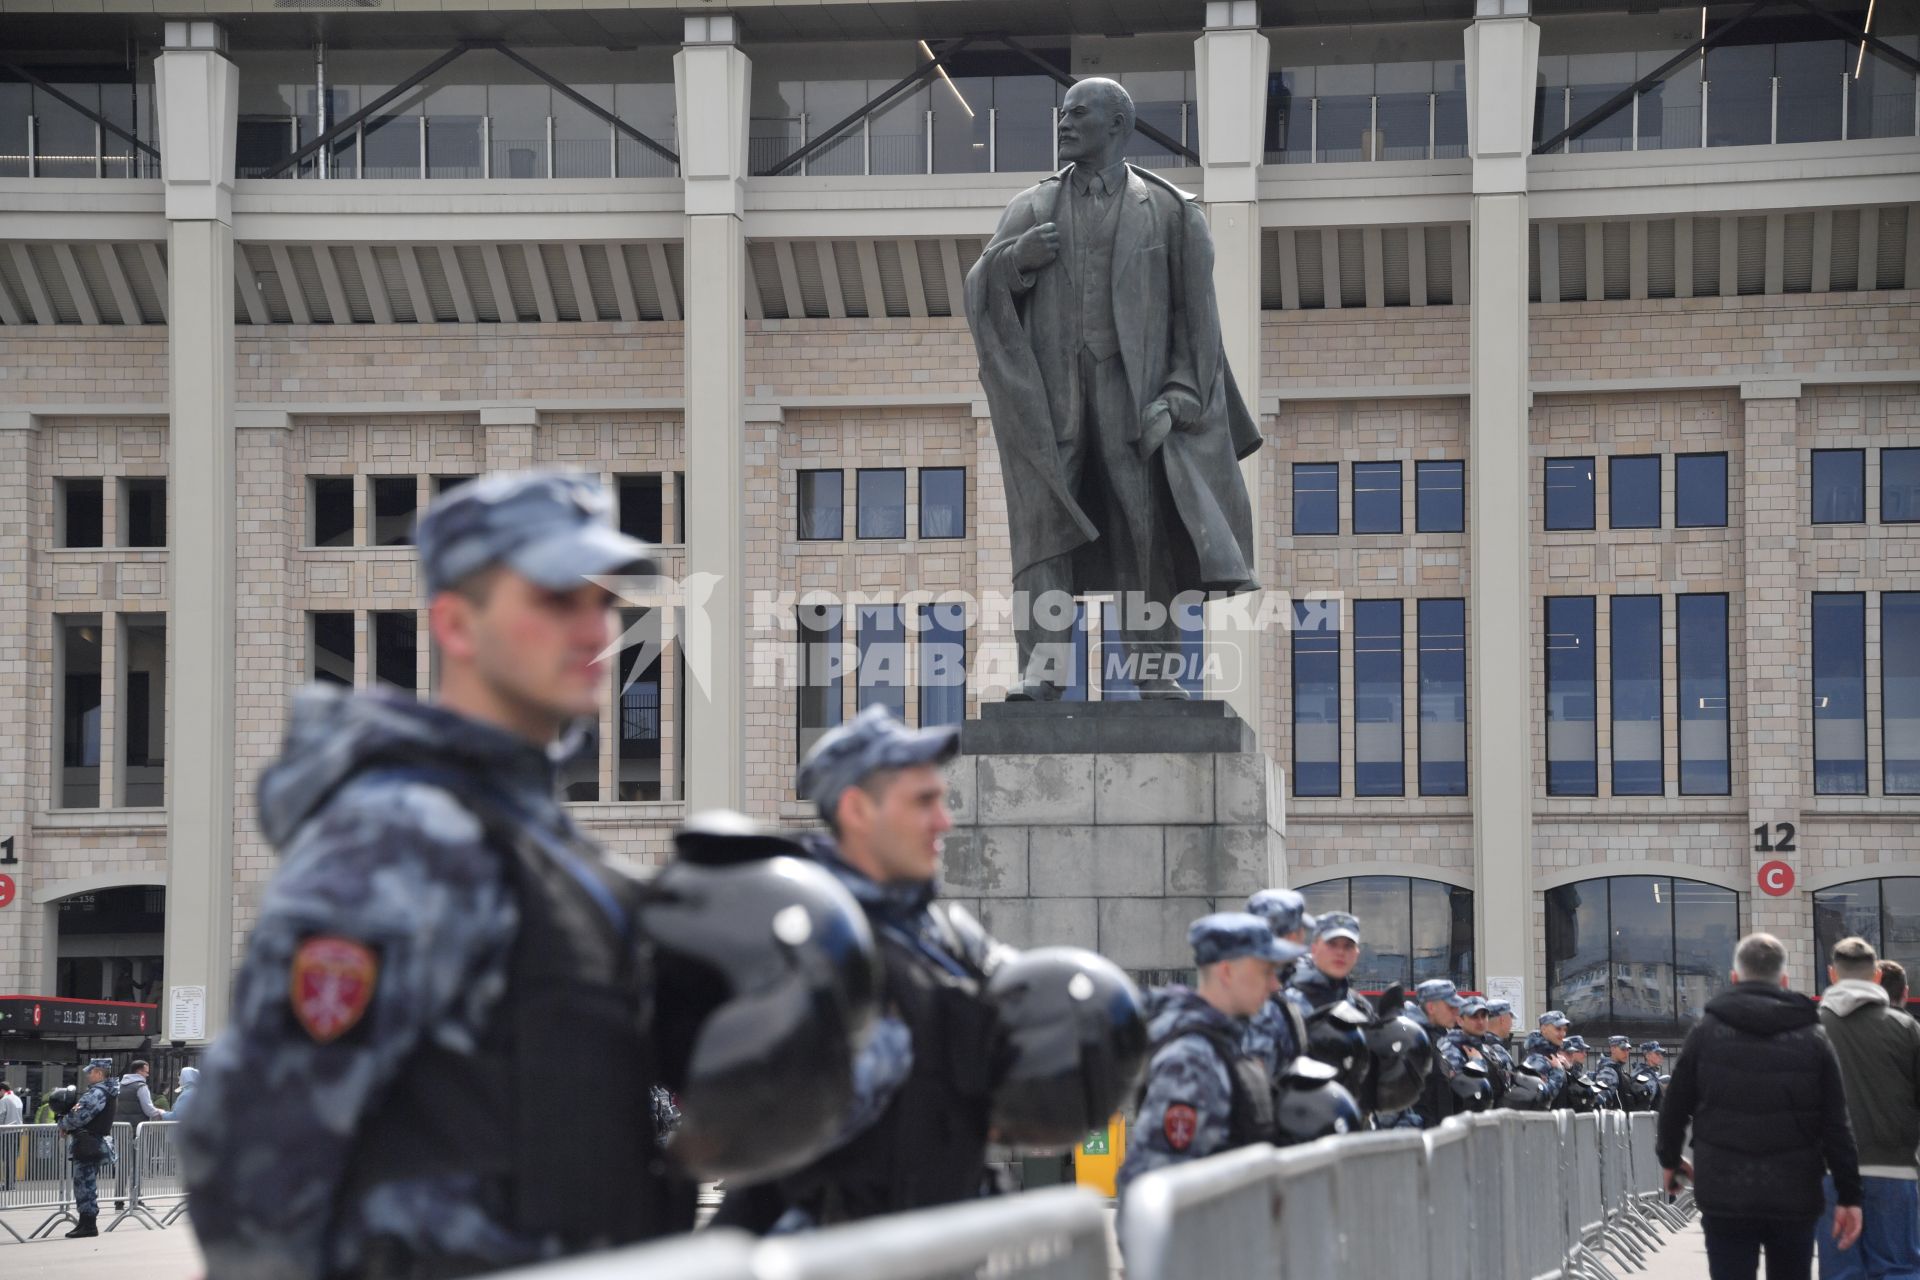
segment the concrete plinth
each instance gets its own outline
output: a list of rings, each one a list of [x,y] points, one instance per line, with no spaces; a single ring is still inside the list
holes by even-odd
[[[1186,928],[1195,917],[1217,909],[1239,909],[1250,892],[1286,882],[1284,786],[1280,769],[1255,747],[1251,730],[1222,702],[1200,701],[990,705],[963,729],[961,753],[949,767],[956,826],[946,839],[945,892],[970,907],[994,935],[1017,947],[1058,944],[1088,946],[1133,972],[1189,968]]]

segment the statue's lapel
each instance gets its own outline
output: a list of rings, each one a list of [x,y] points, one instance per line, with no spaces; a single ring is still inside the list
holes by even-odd
[[[1071,165],[1059,173],[1059,180],[1055,185],[1053,210],[1050,218],[1040,219],[1053,222],[1060,237],[1059,252],[1056,263],[1068,280],[1074,280],[1074,208],[1070,186],[1072,169]]]
[[[1130,266],[1131,260],[1145,242],[1152,229],[1152,215],[1146,182],[1129,166],[1127,170],[1127,188],[1120,210],[1112,263],[1114,280],[1118,283]]]

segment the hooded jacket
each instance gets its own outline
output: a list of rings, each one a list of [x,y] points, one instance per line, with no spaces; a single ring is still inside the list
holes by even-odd
[[[1920,1023],[1890,1007],[1886,991],[1876,982],[1844,979],[1826,989],[1818,1017],[1838,1056],[1863,1176],[1920,1180],[1920,1072]]]
[[[1704,1216],[1812,1221],[1824,1212],[1823,1173],[1832,1174],[1839,1204],[1850,1207],[1861,1203],[1860,1173],[1839,1065],[1810,997],[1762,982],[1741,982],[1710,1000],[1700,1021],[1689,1034],[1661,1108],[1656,1152],[1663,1168],[1676,1168],[1691,1123],[1696,1202]]]
[[[197,1088],[199,1080],[199,1069],[195,1067],[184,1067],[181,1072],[179,1087],[169,1107],[162,1118],[177,1121],[184,1118],[185,1110]]]

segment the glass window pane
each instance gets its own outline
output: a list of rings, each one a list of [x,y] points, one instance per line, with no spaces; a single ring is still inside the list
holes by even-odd
[[[350,687],[355,683],[355,639],[354,616],[351,612],[316,612],[311,614],[309,676],[312,681]]]
[[[1737,895],[1732,890],[1676,878],[1673,884],[1676,1016],[1682,1024],[1691,1023],[1703,1013],[1708,1000],[1725,988],[1733,952],[1740,936]]]
[[[1357,462],[1353,464],[1353,484],[1354,490],[1353,533],[1400,533],[1402,529],[1402,484],[1400,462]]]
[[[993,92],[996,113],[995,166],[997,172],[1045,171],[1054,168],[1054,135],[1053,112],[1061,92],[1057,82],[1042,73],[995,76]]]
[[[1865,595],[1860,593],[1815,593],[1813,597],[1813,720],[1815,789],[1817,794],[1865,794],[1867,790],[1865,643]]]
[[[1377,990],[1397,982],[1405,985],[1409,980],[1412,921],[1408,878],[1394,876],[1354,877],[1351,882],[1352,912],[1361,921],[1363,938],[1360,957],[1350,978],[1355,988]]]
[[[166,704],[166,617],[161,615],[124,618],[121,633],[125,677],[120,731],[123,741],[123,804],[132,807],[159,807],[165,804]]]
[[[1673,899],[1672,881],[1664,877],[1615,877],[1610,882],[1611,935],[1610,980],[1613,1023],[1625,1025],[1670,1024],[1675,1018]]]
[[[1910,980],[1913,973],[1920,972],[1920,877],[1899,877],[1880,880],[1882,911],[1880,953],[1882,958],[1897,961],[1908,971]]]
[[[1337,610],[1297,600],[1292,640],[1293,722],[1293,783],[1295,796],[1339,796],[1340,790],[1340,622]]]
[[[1881,449],[1881,519],[1883,523],[1920,521],[1920,448]]]
[[[1812,522],[1816,524],[1833,523],[1863,523],[1866,519],[1865,482],[1865,451],[1860,449],[1812,450]]]
[[[799,685],[797,693],[798,758],[803,758],[823,732],[841,723],[843,704],[841,690],[845,658],[842,648],[842,606],[801,604],[796,608],[799,654]]]
[[[1360,796],[1404,794],[1403,690],[1404,681],[1402,601],[1396,600],[1363,600],[1353,602],[1354,646],[1355,790]]]
[[[1454,924],[1451,886],[1435,881],[1416,878],[1411,881],[1411,981],[1416,983],[1432,979],[1451,979],[1454,972]]]
[[[957,468],[924,468],[920,470],[920,537],[925,539],[948,538],[963,538],[966,534],[966,469]]]
[[[906,473],[904,469],[861,469],[857,476],[857,536],[864,539],[879,538],[899,539],[906,537]]]
[[[1604,105],[1635,81],[1635,58],[1631,53],[1572,53],[1568,56],[1572,119],[1578,121]],[[1632,149],[1633,111],[1630,101],[1568,141],[1571,152],[1623,151]]]
[[[1459,988],[1467,988],[1473,984],[1475,969],[1475,922],[1474,895],[1471,890],[1451,886],[1448,890],[1453,922],[1453,938],[1450,962],[1452,979]]]
[[[1293,468],[1293,532],[1296,536],[1317,535],[1337,535],[1339,530],[1338,464],[1295,464]]]
[[[630,641],[620,651],[614,710],[616,744],[616,799],[627,802],[663,800],[662,753],[664,716],[659,609],[622,611],[622,637]]]
[[[840,540],[843,536],[843,472],[838,469],[802,471],[798,473],[798,537],[802,540]]]
[[[1545,527],[1549,530],[1589,530],[1595,527],[1594,459],[1590,457],[1545,459]]]
[[[166,546],[166,480],[162,478],[125,478],[121,484],[121,541],[123,546],[157,548]]]
[[[1846,47],[1839,38],[1829,40],[1784,42],[1776,45],[1775,72],[1777,79],[1777,141],[1782,143],[1838,140],[1842,130],[1842,100],[1850,67]]]
[[[1608,892],[1603,878],[1554,888],[1545,892],[1548,1006],[1565,1012],[1572,1022],[1605,1021],[1610,1017]]]
[[[1661,795],[1664,789],[1662,645],[1662,598],[1658,596],[1615,596],[1610,599],[1612,738],[1612,792],[1616,795]]]
[[[600,798],[599,775],[599,737],[597,717],[590,717],[576,723],[566,744],[571,750],[560,763],[558,769],[558,785],[564,800],[571,802],[597,802]]]
[[[1204,605],[1200,603],[1176,603],[1173,607],[1174,619],[1179,638],[1179,654],[1177,670],[1173,677],[1192,699],[1204,696],[1205,657],[1206,634]]]
[[[1727,596],[1720,594],[1685,594],[1677,597],[1677,659],[1680,711],[1680,793],[1686,795],[1730,793]]]
[[[1868,49],[1863,60],[1854,46],[1855,72],[1848,85],[1851,96],[1848,118],[1848,137],[1858,139],[1914,136],[1915,72],[1908,67],[1900,64],[1872,49]],[[1890,44],[1912,56],[1920,51],[1920,38],[1912,34],[1890,37],[1876,30]]]
[[[1416,463],[1416,532],[1460,532],[1464,530],[1464,463],[1460,461],[1425,461]]]
[[[1661,523],[1661,459],[1657,454],[1648,456],[1614,457],[1609,459],[1609,523],[1611,528],[1659,528]]]
[[[942,79],[935,82],[933,98],[934,134],[934,170],[941,173],[988,172],[990,152],[990,108],[992,104],[992,80],[984,77],[953,76],[951,80]]]
[[[1675,460],[1675,522],[1677,527],[1724,527],[1727,523],[1727,455],[1723,453],[1679,454]]]
[[[906,692],[910,680],[904,622],[900,606],[896,605],[858,606],[857,642],[859,662],[857,692],[858,710],[882,704],[904,721]]]
[[[926,172],[926,115],[930,100],[928,89],[923,85],[905,93],[867,117],[871,151],[871,174],[913,174]],[[867,81],[864,101],[877,97],[892,87],[895,81],[890,79]]]
[[[371,480],[373,507],[373,543],[378,546],[409,545],[413,542],[413,528],[417,494],[417,482],[414,476],[376,477]]]
[[[1467,794],[1466,692],[1464,626],[1465,601],[1457,599],[1426,599],[1418,602],[1417,619],[1419,638],[1419,786],[1421,795],[1456,796]]]
[[[1708,125],[1710,146],[1768,144],[1771,136],[1773,44],[1723,45],[1707,51],[1706,78],[1709,83]]]
[[[413,611],[382,611],[372,613],[374,640],[374,662],[375,678],[380,684],[411,693],[417,690],[417,618]]]
[[[1350,912],[1350,880],[1342,878],[1299,887],[1299,891],[1305,900],[1307,914],[1319,915],[1331,912]]]
[[[1920,592],[1885,593],[1881,598],[1881,656],[1883,719],[1883,785],[1886,795],[1920,794]]]
[[[349,477],[314,477],[310,479],[311,545],[317,547],[344,547],[354,545],[354,506],[353,479]]]
[[[545,83],[527,84],[495,84],[488,86],[488,110],[490,117],[491,174],[493,178],[533,179],[547,177],[547,119],[552,109],[553,94]],[[369,164],[373,163],[372,135],[369,139]],[[367,176],[391,176],[370,171]]]
[[[1547,788],[1550,795],[1597,795],[1597,772],[1595,602],[1592,597],[1551,597],[1546,600],[1547,756]]]
[[[658,474],[618,476],[617,485],[619,527],[623,533],[653,545],[662,543],[664,478]]]
[[[102,665],[101,622],[97,616],[67,616],[59,619],[62,676],[61,699],[61,761],[59,805],[64,808],[92,808],[101,806],[100,764],[102,697]]]
[[[1643,150],[1699,147],[1702,143],[1700,117],[1701,85],[1700,60],[1696,57],[1683,63],[1662,80],[1642,91],[1639,109],[1638,146]],[[1669,61],[1680,49],[1676,46],[1667,49],[1638,52],[1636,59],[1636,78],[1649,74]]]
[[[1880,901],[1880,880],[1864,880],[1837,885],[1817,891],[1813,894],[1816,941],[1816,985],[1822,990],[1826,985],[1826,966],[1834,945],[1843,938],[1855,936],[1863,938],[1879,950],[1882,944]]]
[[[72,477],[56,481],[61,510],[61,533],[60,546],[70,548],[92,548],[102,546],[104,537],[104,482],[98,478]]]
[[[944,602],[922,606],[921,617],[919,680],[919,722],[922,727],[963,723],[966,710],[966,605],[960,602]]]

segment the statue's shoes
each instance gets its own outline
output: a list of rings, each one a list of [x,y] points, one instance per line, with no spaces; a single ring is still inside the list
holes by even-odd
[[[1004,700],[1008,702],[1053,702],[1061,700],[1066,692],[1063,686],[1041,682],[1029,685],[1024,683],[1009,690]]]

